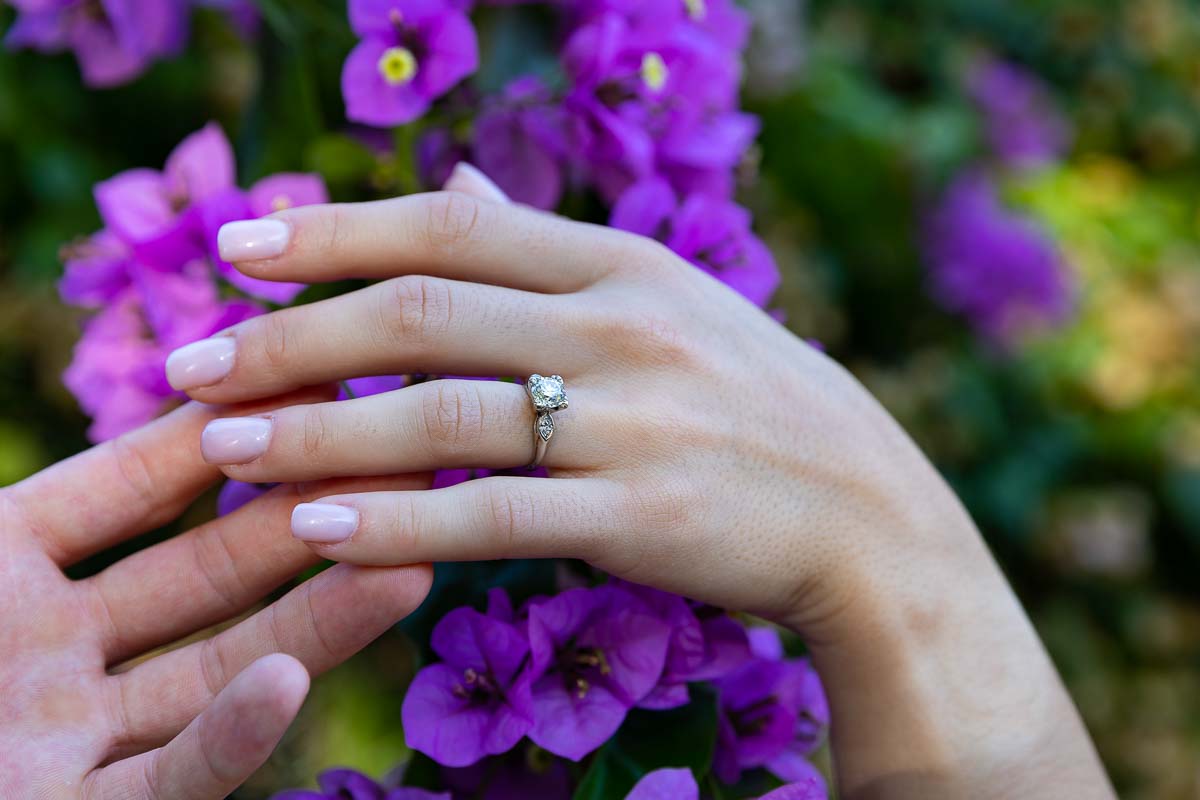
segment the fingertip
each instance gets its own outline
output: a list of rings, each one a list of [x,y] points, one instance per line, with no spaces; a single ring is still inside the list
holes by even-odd
[[[456,191],[471,195],[479,199],[503,204],[507,204],[511,202],[506,193],[492,180],[476,167],[467,162],[458,162],[444,185],[444,189],[448,191]]]
[[[273,695],[281,710],[290,711],[290,717],[295,715],[310,689],[311,678],[305,666],[296,658],[286,653],[273,653],[257,660],[247,667],[247,671],[254,670],[252,677],[254,681],[262,680]]]

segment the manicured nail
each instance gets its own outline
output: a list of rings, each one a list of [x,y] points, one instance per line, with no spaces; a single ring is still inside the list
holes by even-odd
[[[168,382],[174,389],[182,391],[211,385],[218,382],[228,375],[234,365],[236,345],[235,339],[231,337],[217,337],[198,341],[180,348],[171,353],[166,362],[166,374]]]
[[[510,202],[509,198],[498,185],[477,168],[466,162],[458,162],[443,187],[448,190],[464,192],[485,199],[500,203],[506,203]]]
[[[291,519],[292,534],[298,539],[307,542],[322,544],[333,544],[342,542],[349,538],[358,527],[359,515],[356,509],[338,505],[315,503],[299,504],[294,508]]]
[[[244,464],[257,458],[267,451],[273,423],[268,419],[251,417],[213,420],[205,427],[201,439],[201,450],[205,461],[212,464],[225,465]]]
[[[229,262],[250,261],[276,257],[280,255],[286,250],[290,237],[290,228],[285,222],[275,219],[257,219],[253,220],[231,222],[222,226],[218,233],[218,245],[221,258]]]

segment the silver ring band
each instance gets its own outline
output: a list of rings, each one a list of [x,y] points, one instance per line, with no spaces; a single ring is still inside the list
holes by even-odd
[[[556,427],[552,412],[567,409],[568,402],[562,377],[558,375],[546,377],[534,373],[526,382],[526,389],[534,408],[535,416],[533,428],[534,456],[529,468],[534,470],[541,465]]]

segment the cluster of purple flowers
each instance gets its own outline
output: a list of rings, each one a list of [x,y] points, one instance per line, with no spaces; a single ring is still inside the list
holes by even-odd
[[[251,0],[11,0],[20,14],[4,41],[11,48],[31,48],[46,52],[74,50],[86,84],[98,87],[109,87],[122,84],[138,76],[154,61],[177,54],[186,43],[189,17],[192,6],[203,5],[225,10],[238,28],[249,34],[257,25],[257,15]]]
[[[472,160],[515,200],[548,210],[557,206],[568,188],[593,190],[614,209],[611,224],[660,239],[678,253],[763,305],[779,283],[772,255],[751,232],[749,214],[732,201],[736,172],[759,129],[758,120],[738,109],[739,64],[749,33],[749,17],[730,0],[564,0],[554,3],[565,29],[559,59],[563,88],[554,92],[538,76],[518,75],[497,95],[483,99],[469,133],[456,126],[432,124],[418,143],[419,164],[428,185],[439,186],[457,161]],[[471,0],[350,0],[350,20],[361,41],[346,61],[341,81],[349,119],[374,126],[400,125],[427,114],[435,102],[479,67],[478,43],[468,15]]]
[[[259,300],[284,305],[304,288],[301,284],[274,283],[247,278],[217,256],[216,232],[224,222],[261,216],[283,208],[327,201],[326,187],[320,177],[304,174],[280,174],[265,178],[247,190],[237,188],[233,150],[220,128],[212,124],[186,138],[170,155],[163,170],[131,169],[95,186],[95,198],[105,228],[86,239],[64,247],[65,273],[58,288],[65,302],[99,311],[87,322],[64,380],[94,422],[88,433],[94,441],[108,439],[154,418],[177,395],[166,382],[164,367],[166,356],[174,349],[265,311]]]
[[[420,670],[409,689],[401,711],[408,744],[446,767],[463,768],[509,752],[526,737],[542,751],[577,762],[612,738],[632,708],[659,710],[675,708],[691,703],[689,683],[708,682],[717,690],[720,726],[712,770],[722,782],[737,783],[744,770],[765,768],[784,781],[824,785],[806,757],[821,743],[830,716],[818,677],[806,660],[786,658],[777,634],[770,628],[747,629],[724,612],[653,589],[616,581],[593,588],[575,588],[513,608],[504,590],[492,590],[485,613],[465,606],[448,614],[436,625],[431,644],[440,661]]]
[[[967,90],[979,111],[995,163],[990,171],[977,165],[966,168],[951,180],[924,221],[923,247],[930,270],[931,294],[947,310],[964,316],[982,339],[1005,349],[1030,333],[1064,323],[1072,311],[1074,292],[1072,276],[1053,239],[1034,220],[1004,205],[999,183],[1007,171],[1020,174],[1033,167],[1052,165],[1061,157],[1069,141],[1069,128],[1051,101],[1048,89],[1034,76],[1009,63],[990,58],[974,66],[967,77]]]

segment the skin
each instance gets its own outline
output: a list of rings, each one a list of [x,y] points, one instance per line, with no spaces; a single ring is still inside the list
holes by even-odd
[[[432,579],[427,566],[384,568],[341,565],[321,574],[216,636],[127,664],[122,663],[251,609],[269,592],[320,560],[302,544],[278,534],[297,500],[329,491],[331,484],[275,491],[233,514],[143,550],[86,579],[68,580],[62,568],[173,519],[221,475],[201,459],[197,440],[214,411],[192,403],[142,429],[81,454],[0,493],[0,660],[0,798],[116,800],[216,800],[227,795],[266,760],[304,701],[310,677],[350,656],[420,604]],[[419,477],[355,483],[358,489],[409,488],[425,485]],[[312,402],[330,393],[310,390],[279,402]],[[237,413],[262,411],[264,404]]]
[[[732,609],[749,611],[790,627],[808,642],[833,708],[832,736],[839,792],[844,798],[1111,798],[1113,791],[1078,715],[1025,614],[961,504],[905,433],[851,375],[726,288],[650,240],[513,206],[476,169],[458,168],[444,192],[365,204],[304,207],[278,213],[291,232],[283,255],[237,264],[255,278],[317,282],[356,277],[382,281],[348,295],[250,320],[226,333],[237,341],[234,366],[227,378],[190,392],[205,402],[241,401],[353,376],[407,373],[497,375],[562,374],[570,397],[545,460],[552,479],[493,477],[439,490],[329,494],[319,501],[357,510],[358,528],[341,544],[311,544],[322,557],[364,565],[527,557],[577,557],[615,575]],[[272,421],[269,445],[261,457],[220,468],[238,479],[287,481],[412,472],[447,467],[515,467],[530,461],[533,411],[520,384],[442,380],[348,402],[294,406],[261,416]]]

